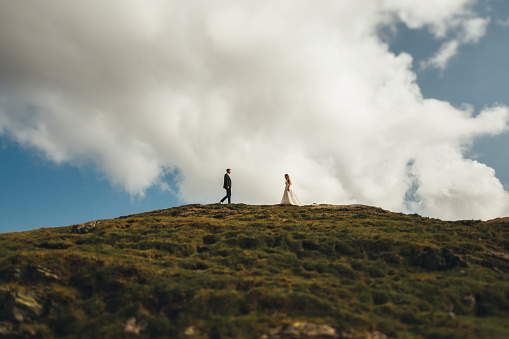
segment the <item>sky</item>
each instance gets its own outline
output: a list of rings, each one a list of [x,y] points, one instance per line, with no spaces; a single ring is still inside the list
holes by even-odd
[[[284,0],[262,1],[215,0],[167,1],[108,0],[99,2],[42,0],[35,3],[0,0],[0,233],[75,224],[192,203],[216,203],[224,194],[222,178],[226,168],[232,168],[233,203],[279,204],[284,188],[284,173],[290,173],[296,194],[306,203],[366,204],[397,212],[412,213],[449,220],[509,217],[509,95],[509,43],[509,3],[504,0],[336,0]]]

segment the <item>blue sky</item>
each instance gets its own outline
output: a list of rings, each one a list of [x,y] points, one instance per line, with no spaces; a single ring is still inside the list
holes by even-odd
[[[22,147],[6,138],[2,138],[0,152],[0,185],[2,189],[0,195],[0,232],[6,232],[28,230],[43,227],[63,226],[86,222],[91,220],[111,218],[147,211],[166,208],[177,205],[177,200],[174,195],[168,192],[164,192],[156,188],[148,190],[145,197],[133,198],[122,189],[114,187],[92,168],[80,168],[66,164],[55,164],[46,160],[35,151]]]
[[[424,97],[447,101],[456,106],[460,106],[466,103],[474,106],[477,113],[484,107],[498,103],[509,106],[509,95],[507,90],[509,86],[509,25],[500,22],[507,22],[509,15],[509,3],[504,1],[481,1],[477,7],[478,12],[491,17],[486,34],[478,43],[465,45],[461,47],[459,54],[452,58],[444,71],[433,69],[420,69],[419,64],[437,49],[440,43],[429,34],[426,29],[412,30],[403,25],[399,25],[397,34],[389,41],[391,49],[394,53],[406,52],[411,54],[414,58],[414,69],[417,75],[417,81]],[[498,177],[508,190],[509,184],[509,132],[501,135],[477,138],[471,150],[468,155],[472,158],[476,159],[495,169]]]
[[[234,88],[225,92],[225,97],[236,96],[235,110],[246,110],[237,117],[227,109],[228,105],[216,98],[206,98],[206,106],[198,103],[203,92],[212,92],[209,82],[201,83],[200,75],[193,70],[172,72],[168,77],[151,81],[125,70],[119,75],[112,75],[96,60],[81,62],[81,68],[89,68],[91,87],[82,86],[87,80],[76,81],[65,75],[75,70],[46,60],[41,51],[40,64],[21,59],[21,44],[12,43],[12,59],[9,51],[0,53],[0,89],[4,96],[0,96],[0,232],[22,231],[43,227],[63,226],[176,206],[185,203],[214,203],[222,197],[221,181],[224,167],[232,167],[239,194],[234,190],[234,202],[263,203],[279,203],[280,175],[274,175],[275,179],[264,180],[271,157],[284,159],[283,165],[274,166],[275,171],[290,169],[291,173],[296,173],[296,187],[308,202],[363,203],[381,206],[388,209],[440,217],[459,218],[472,216],[461,212],[450,214],[432,208],[436,203],[425,197],[424,189],[421,202],[416,202],[413,210],[404,210],[408,203],[403,201],[409,180],[401,180],[402,199],[394,202],[390,201],[390,187],[369,191],[346,174],[364,167],[368,180],[372,174],[376,183],[377,173],[368,172],[369,165],[383,167],[385,163],[383,157],[377,162],[351,167],[340,160],[349,156],[357,158],[346,150],[336,156],[316,136],[328,134],[310,126],[319,118],[314,118],[309,122],[300,116],[290,114],[286,106],[264,94],[252,94],[268,80],[271,84],[285,81],[294,70],[282,73],[268,71],[257,87],[246,86],[250,102],[267,100],[263,105],[252,108],[246,104],[237,104],[244,94]],[[489,19],[485,33],[475,42],[460,43],[456,54],[450,58],[444,68],[421,67],[421,64],[437,53],[443,43],[454,38],[455,31],[453,27],[440,38],[432,33],[434,25],[440,26],[441,22],[432,22],[415,29],[408,28],[407,23],[395,20],[393,32],[386,28],[380,35],[380,42],[388,43],[392,54],[398,55],[403,52],[411,55],[413,59],[411,71],[417,76],[416,82],[424,98],[441,100],[460,110],[467,104],[473,105],[473,116],[479,115],[482,110],[495,104],[509,106],[509,78],[507,72],[509,68],[509,4],[505,1],[477,1],[472,13],[459,18],[475,16]],[[151,97],[151,92],[158,93],[169,86],[187,86],[192,89],[180,96],[187,96],[176,110],[191,112],[208,112],[209,107],[214,106],[213,117],[230,117],[226,129],[209,135],[209,130],[217,131],[216,118],[209,120],[203,115],[180,117],[178,122],[182,128],[189,127],[189,133],[177,132],[166,140],[164,130],[159,138],[158,126],[163,126],[156,121],[152,124],[133,118],[132,122],[118,129],[110,128],[111,134],[95,134],[89,125],[80,126],[78,117],[67,125],[67,119],[43,120],[52,113],[61,116],[68,114],[72,115],[59,96],[72,103],[87,117],[88,112],[103,112],[93,119],[95,126],[120,126],[107,112],[118,110],[122,114],[124,100],[137,110],[132,116],[141,116],[159,108],[159,101],[135,102],[135,95]],[[474,146],[463,152],[464,159],[472,159],[494,169],[505,190],[509,190],[509,132],[486,136],[479,133],[468,137]],[[225,30],[207,27],[223,40],[215,41],[230,54],[217,59],[230,67],[237,62],[249,68],[265,70],[266,64],[236,50],[251,35],[246,35],[241,39],[225,35],[232,27],[226,26]],[[74,28],[77,34],[68,38],[76,44],[77,50],[87,44],[101,46],[103,37],[98,32],[102,26],[90,28],[89,22],[72,25],[52,5],[44,9],[47,16],[53,16],[72,33]],[[289,121],[302,126],[292,125],[292,131],[287,131],[288,124],[278,125],[275,133],[288,132],[288,139],[280,140],[265,127],[266,120],[257,119],[260,110],[277,104],[282,106],[274,109],[274,116],[280,115],[283,121]],[[50,128],[59,122],[65,127],[72,126],[77,129],[60,139],[47,139],[40,137],[41,125]],[[211,144],[217,149],[223,149],[229,145],[243,145],[240,151],[222,158],[213,153],[210,160],[202,160],[212,153]],[[147,88],[118,88],[113,85],[114,81],[131,82],[148,82]],[[90,131],[91,139],[106,140],[82,148],[83,137],[73,138],[84,130]],[[27,8],[11,8],[10,2],[0,2],[0,11],[26,14],[32,10]],[[32,130],[31,118],[12,118],[27,114],[34,106],[41,124]],[[218,51],[202,50],[203,46],[201,41],[196,47],[189,47],[195,55],[203,54],[208,57],[217,57]],[[173,54],[169,48],[168,60],[179,60],[181,69],[186,69],[185,65],[192,57]],[[300,153],[285,149],[287,140],[296,148],[304,148],[303,140],[314,147]],[[301,78],[316,79],[314,75],[324,71],[315,65]],[[264,50],[250,51],[250,55],[272,55],[274,48]],[[20,30],[12,38],[21,40],[26,34],[14,23],[13,31]],[[426,173],[416,170],[419,184],[424,188]],[[124,53],[132,48],[140,50],[130,42],[117,48]],[[139,17],[154,15],[158,9],[151,8],[140,12]],[[324,173],[322,181],[307,181],[311,174]],[[137,153],[128,158],[129,150],[138,147],[143,150],[141,159]],[[312,190],[313,185],[324,185],[319,199]],[[2,126],[2,111],[13,123]],[[104,89],[93,91],[93,81],[105,85]],[[272,37],[262,35],[255,40],[266,39],[266,46],[270,46]],[[138,20],[138,12],[134,9],[129,18],[134,22]],[[282,56],[277,61],[294,60],[280,51]],[[143,21],[143,29],[152,30],[149,21]],[[105,21],[122,21],[121,15],[117,18],[106,17]],[[506,210],[501,208],[487,216],[496,216]],[[227,12],[229,18],[240,14],[235,10]],[[299,103],[301,107],[314,104],[310,100]],[[101,149],[110,147],[110,139],[112,152],[103,154]],[[140,169],[130,172],[124,169],[140,165]],[[485,218],[482,210],[471,218]],[[79,5],[69,13],[79,16]],[[114,125],[100,125],[103,120],[109,122],[110,117]],[[383,177],[388,181],[395,180],[390,173]],[[294,22],[290,21],[280,25],[291,28]],[[65,72],[59,80],[56,74],[63,68]],[[242,83],[243,74],[231,82]],[[43,100],[39,100],[44,93],[54,93]],[[10,35],[4,34],[0,38],[5,42]],[[250,168],[262,175],[247,173]],[[113,154],[118,160],[104,159]],[[387,195],[380,195],[378,191],[386,189]],[[216,71],[221,78],[225,69]],[[208,10],[222,14],[211,6]],[[318,21],[323,14],[314,13]],[[203,119],[203,125],[192,125]],[[133,66],[126,61],[126,70]],[[284,93],[276,87],[274,93]],[[53,37],[49,32],[48,45]],[[291,12],[300,20],[300,14]],[[133,24],[133,33],[139,28]],[[121,100],[111,101],[117,95]],[[286,31],[281,29],[282,40]],[[103,10],[95,7],[91,12]],[[322,146],[324,151],[314,152]],[[270,120],[274,125],[280,120]],[[136,133],[137,137],[125,137]],[[294,80],[285,84],[290,87]],[[138,58],[146,57],[133,53]],[[159,59],[151,62],[158,65]],[[350,120],[341,120],[343,125]],[[318,157],[317,153],[323,153],[323,157]],[[238,21],[232,19],[232,26]],[[121,59],[118,68],[123,67]],[[412,162],[403,159],[404,164]],[[194,31],[187,25],[186,30]],[[154,54],[161,52],[158,47]],[[334,195],[328,191],[339,192]],[[121,148],[127,144],[127,150]],[[305,83],[298,90],[306,87]],[[281,148],[281,153],[274,152]]]

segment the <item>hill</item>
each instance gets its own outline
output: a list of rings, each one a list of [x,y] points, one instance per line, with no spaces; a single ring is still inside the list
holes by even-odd
[[[479,338],[509,338],[509,221],[502,219],[491,222],[463,221],[449,222],[359,205],[344,206],[318,205],[301,207],[276,205],[272,206],[216,205],[190,205],[71,226],[0,235],[0,338],[157,338]]]

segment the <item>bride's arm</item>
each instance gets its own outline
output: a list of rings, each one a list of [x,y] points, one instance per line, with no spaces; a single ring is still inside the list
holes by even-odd
[[[291,180],[289,180],[288,183],[288,191],[290,191],[290,187],[292,184]]]

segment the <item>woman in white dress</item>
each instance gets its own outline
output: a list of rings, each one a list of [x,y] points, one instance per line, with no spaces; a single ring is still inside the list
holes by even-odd
[[[291,188],[292,183],[290,178],[288,174],[285,174],[285,180],[286,178],[285,184],[285,188],[283,196],[281,202],[281,204],[287,204],[301,206],[305,205],[298,199],[298,198]]]

